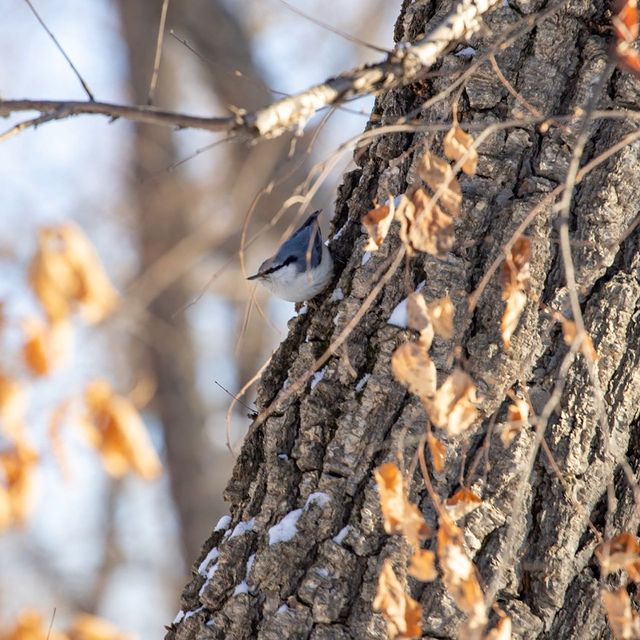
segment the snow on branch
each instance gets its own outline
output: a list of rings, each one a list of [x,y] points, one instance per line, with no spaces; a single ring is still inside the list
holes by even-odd
[[[475,33],[479,29],[481,17],[502,0],[461,0],[436,28],[413,44],[399,43],[383,61],[354,69],[329,79],[302,92],[279,100],[264,108],[252,113],[239,111],[232,117],[211,118],[194,116],[162,110],[148,106],[130,106],[92,101],[0,100],[0,116],[7,116],[13,113],[31,111],[40,112],[40,117],[19,124],[0,135],[0,141],[16,134],[27,127],[80,114],[99,114],[114,118],[123,118],[135,122],[228,133],[233,136],[252,139],[274,138],[291,129],[300,129],[319,110],[346,100],[387,90],[414,82],[451,46]]]

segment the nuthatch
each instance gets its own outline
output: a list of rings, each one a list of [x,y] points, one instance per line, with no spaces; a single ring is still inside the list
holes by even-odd
[[[313,298],[326,288],[331,281],[333,273],[333,259],[329,250],[323,243],[320,229],[317,219],[321,211],[319,210],[312,214],[300,228],[282,244],[274,256],[264,261],[256,274],[248,278],[248,280],[257,280],[276,296],[291,302],[300,302]]]

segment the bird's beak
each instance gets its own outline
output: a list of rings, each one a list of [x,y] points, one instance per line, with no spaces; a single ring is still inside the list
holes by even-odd
[[[258,273],[246,278],[248,280],[254,280],[260,277],[260,273]]]

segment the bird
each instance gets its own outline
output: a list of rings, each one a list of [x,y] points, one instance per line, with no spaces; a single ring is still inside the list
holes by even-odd
[[[256,274],[246,278],[250,280],[256,280],[276,296],[290,302],[303,302],[311,299],[324,290],[332,280],[334,263],[330,250],[323,242],[318,219],[321,209],[311,214],[304,224],[285,240],[274,255],[263,262]]]

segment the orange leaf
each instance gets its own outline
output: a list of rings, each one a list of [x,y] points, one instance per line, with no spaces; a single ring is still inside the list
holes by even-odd
[[[388,632],[390,640],[399,639],[421,638],[421,609],[419,603],[412,599],[405,591],[395,575],[390,560],[386,559],[379,577],[377,592],[373,604],[374,610],[381,611],[387,623]]]
[[[385,205],[374,208],[365,214],[362,219],[362,223],[369,235],[369,239],[364,250],[370,252],[377,251],[382,244],[387,235],[394,216],[392,211],[389,206]]]
[[[437,376],[435,365],[424,348],[415,342],[406,342],[398,347],[393,354],[391,364],[394,377],[411,392],[418,396],[424,401],[432,397],[436,390],[436,380]]]
[[[55,321],[52,325],[48,326],[36,318],[29,318],[24,323],[23,329],[26,337],[23,347],[23,358],[31,373],[37,376],[43,376],[49,374],[54,367],[63,365],[67,360],[72,347],[73,335],[71,324],[64,320]]]
[[[465,159],[462,165],[462,169],[464,173],[471,176],[475,174],[477,169],[478,155],[476,150],[473,146],[473,138],[456,125],[449,130],[444,139],[443,146],[446,157],[450,160],[456,161],[466,155]]]
[[[427,433],[427,442],[432,459],[435,472],[437,473],[441,473],[444,467],[444,462],[446,454],[446,446],[431,434]]]
[[[636,582],[640,582],[640,546],[637,537],[628,532],[625,532],[599,545],[596,550],[595,554],[601,566],[604,576],[622,569],[624,569],[632,580]]]
[[[1,635],[2,640],[66,640],[68,636],[54,631],[49,632],[49,623],[45,623],[40,614],[32,610],[26,610],[20,613],[13,629]]]
[[[419,344],[426,350],[430,349],[434,334],[433,326],[429,317],[428,307],[422,294],[418,292],[413,292],[407,299],[407,324],[412,329],[420,332]]]
[[[91,323],[100,321],[114,309],[117,303],[118,296],[108,279],[101,264],[90,243],[80,229],[74,224],[68,223],[42,229],[39,234],[39,249],[31,264],[29,278],[33,289],[51,322],[67,319],[77,306],[87,321]]]
[[[459,609],[468,616],[470,629],[483,628],[487,621],[483,595],[474,565],[467,555],[463,545],[463,538],[460,529],[442,517],[437,536],[437,553],[445,587],[454,600]]]
[[[614,591],[601,590],[601,596],[607,615],[609,621],[609,625],[616,639],[628,639],[640,637],[640,618],[637,612],[633,609],[629,595],[624,587]]]
[[[441,205],[451,216],[457,216],[460,211],[460,207],[462,199],[460,186],[455,176],[449,163],[443,159],[436,156],[427,151],[422,157],[418,165],[418,173],[422,179],[436,195],[440,194],[436,201],[436,203]]]
[[[507,421],[501,431],[500,436],[504,448],[508,447],[519,432],[529,424],[528,416],[529,414],[529,406],[527,402],[518,398],[515,403],[508,406]]]
[[[637,0],[618,0],[615,7],[616,13],[612,18],[612,25],[614,28],[614,32],[617,40],[631,45],[639,35],[638,12]]]
[[[68,632],[70,640],[132,640],[135,636],[131,634],[122,633],[115,625],[101,618],[87,614],[80,614],[75,617]]]
[[[435,580],[437,576],[437,572],[435,566],[435,555],[433,551],[427,550],[416,550],[412,556],[410,565],[408,571],[411,576],[423,582],[427,582]]]
[[[512,624],[511,619],[503,614],[499,621],[486,637],[486,640],[510,640],[512,636]]]
[[[15,441],[22,437],[24,429],[24,423],[26,407],[26,395],[22,384],[17,381],[7,377],[0,375],[0,411],[1,431],[9,438]]]
[[[472,491],[465,487],[461,487],[454,495],[446,500],[443,506],[450,518],[455,521],[463,517],[481,505],[483,501]]]
[[[567,345],[572,345],[577,336],[577,327],[574,322],[565,318],[560,314],[556,312],[552,315],[556,320],[560,321],[563,333],[563,337]],[[582,337],[582,341],[580,346],[580,350],[585,357],[592,362],[597,362],[599,357],[595,349],[590,335],[585,331]]]
[[[447,340],[453,338],[453,322],[455,311],[453,304],[448,296],[432,301],[428,306],[428,313],[434,328],[436,334]]]
[[[19,525],[25,522],[32,505],[34,476],[33,469],[38,459],[37,455],[24,441],[20,440],[10,449],[0,452],[0,530],[15,525]]]
[[[374,474],[379,491],[385,531],[390,534],[397,533],[403,534],[410,544],[416,547],[429,535],[430,530],[417,506],[407,500],[403,477],[397,466],[392,463],[386,463],[375,469]]]
[[[104,381],[97,381],[90,384],[85,391],[85,400],[88,411],[86,425],[91,441],[100,453],[107,472],[116,477],[124,476],[131,469],[143,478],[149,480],[156,478],[161,472],[161,465],[141,418],[131,401],[114,393],[109,384]]]
[[[526,292],[530,284],[530,241],[524,237],[520,237],[514,244],[506,258],[501,272],[502,298],[507,302],[501,323],[501,335],[505,349],[509,349],[511,337],[517,327],[519,320],[527,302]]]
[[[425,400],[425,405],[429,417],[435,426],[445,429],[450,435],[458,435],[471,426],[476,419],[477,413],[476,405],[477,401],[475,384],[469,375],[460,369],[455,369],[436,392],[434,398]]]

